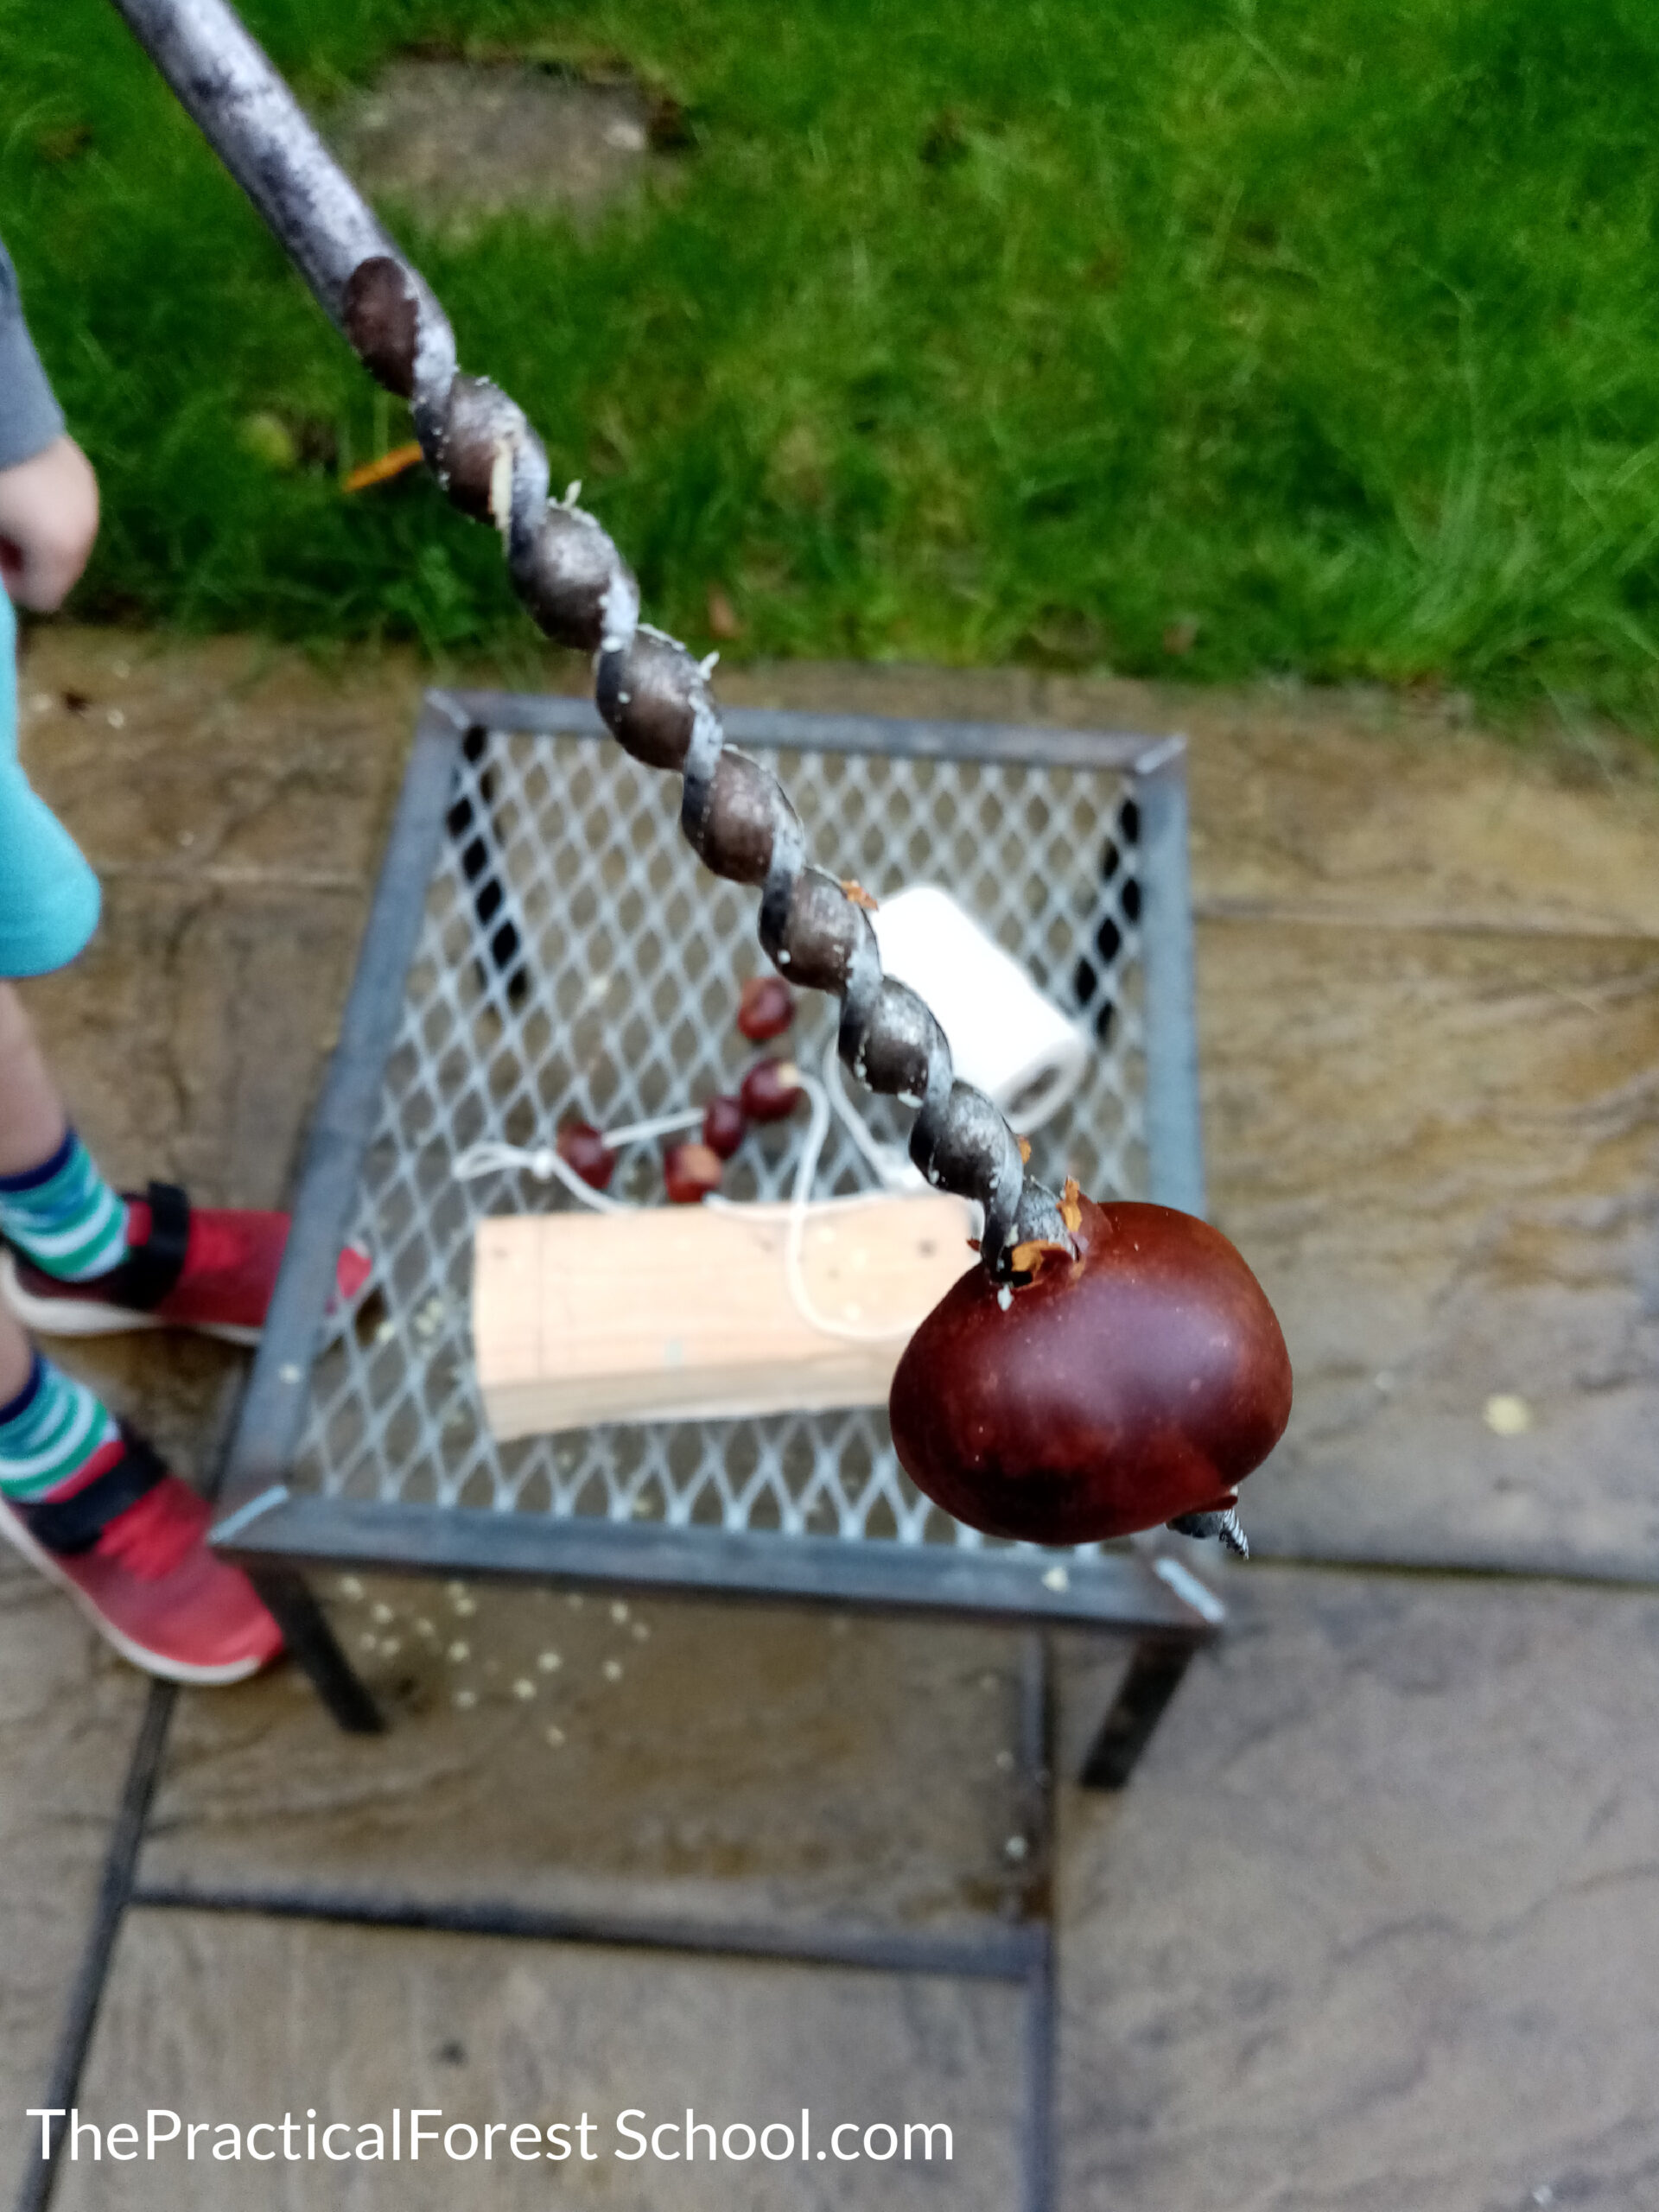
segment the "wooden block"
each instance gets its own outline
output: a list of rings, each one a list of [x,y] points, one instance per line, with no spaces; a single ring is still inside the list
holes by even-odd
[[[790,1210],[785,1205],[657,1207],[618,1216],[577,1212],[488,1218],[475,1237],[473,1313],[476,1369],[493,1432],[499,1440],[596,1423],[808,1410],[884,1403],[899,1357],[914,1326],[973,1262],[969,1206],[946,1193],[821,1201],[810,1206],[802,1246],[802,1278],[812,1313],[883,1335],[853,1341],[813,1325],[791,1294],[785,1261]]]

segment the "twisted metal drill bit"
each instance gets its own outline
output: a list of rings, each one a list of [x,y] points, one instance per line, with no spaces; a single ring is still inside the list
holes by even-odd
[[[640,621],[638,585],[600,523],[572,503],[550,502],[547,454],[518,405],[488,380],[459,373],[454,335],[439,302],[341,172],[275,68],[224,0],[114,0],[140,43],[307,280],[325,310],[379,383],[410,402],[423,455],[454,505],[500,531],[512,580],[530,615],[551,639],[594,655],[596,705],[613,734],[634,759],[683,777],[682,831],[715,874],[760,887],[760,943],[789,981],[840,998],[839,1056],[861,1083],[918,1108],[909,1154],[929,1182],[983,1206],[982,1262],[996,1275],[1007,1274],[1012,1249],[1030,1238],[1071,1244],[1053,1194],[1026,1173],[1017,1139],[988,1096],[955,1077],[947,1038],[918,995],[883,974],[873,928],[836,878],[808,862],[801,821],[771,771],[728,746],[702,668],[679,642]]]

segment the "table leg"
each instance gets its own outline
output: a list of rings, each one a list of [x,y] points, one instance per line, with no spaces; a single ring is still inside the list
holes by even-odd
[[[365,1734],[382,1732],[386,1724],[369,1693],[348,1661],[304,1577],[291,1569],[252,1566],[247,1570],[258,1594],[281,1627],[289,1655],[308,1677],[327,1711],[344,1732]]]
[[[1128,1670],[1084,1764],[1079,1779],[1084,1787],[1117,1790],[1125,1785],[1168,1704],[1181,1682],[1198,1644],[1192,1640],[1161,1636],[1144,1638],[1137,1643]]]

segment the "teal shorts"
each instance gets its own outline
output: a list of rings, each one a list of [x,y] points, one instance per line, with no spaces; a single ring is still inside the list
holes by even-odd
[[[17,759],[16,620],[9,596],[0,588],[0,978],[32,976],[62,967],[84,950],[99,919],[100,896],[96,876],[67,831],[30,787]]]

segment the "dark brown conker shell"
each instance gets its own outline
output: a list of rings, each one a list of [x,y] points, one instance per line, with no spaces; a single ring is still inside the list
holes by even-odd
[[[595,1189],[605,1189],[611,1181],[616,1164],[616,1154],[606,1145],[600,1132],[589,1123],[576,1122],[566,1124],[558,1133],[556,1147],[559,1155],[580,1179]]]
[[[891,1431],[901,1464],[924,1493],[957,1518],[988,1535],[1067,1546],[1124,1535],[1189,1513],[1226,1509],[1239,1482],[1265,1458],[1284,1431],[1292,1402],[1292,1371],[1282,1334],[1264,1293],[1233,1244],[1198,1217],[1154,1205],[1083,1201],[1077,1259],[1049,1247],[1032,1279],[1001,1292],[982,1267],[969,1268],[919,1325],[899,1361],[890,1394]]]
[[[670,1202],[677,1205],[697,1203],[719,1187],[722,1173],[721,1161],[713,1150],[702,1143],[690,1142],[671,1146],[664,1156],[664,1169],[665,1191]]]
[[[772,976],[750,978],[742,984],[736,1026],[745,1039],[756,1043],[770,1041],[785,1032],[793,1021],[795,1008],[793,995],[780,977]]]
[[[702,1126],[702,1141],[722,1160],[731,1159],[740,1147],[747,1127],[747,1117],[739,1099],[721,1094],[711,1100],[705,1110]]]
[[[769,1057],[757,1061],[746,1073],[740,1089],[740,1104],[751,1120],[764,1122],[783,1120],[791,1114],[804,1095],[798,1081],[798,1070],[791,1064]]]

